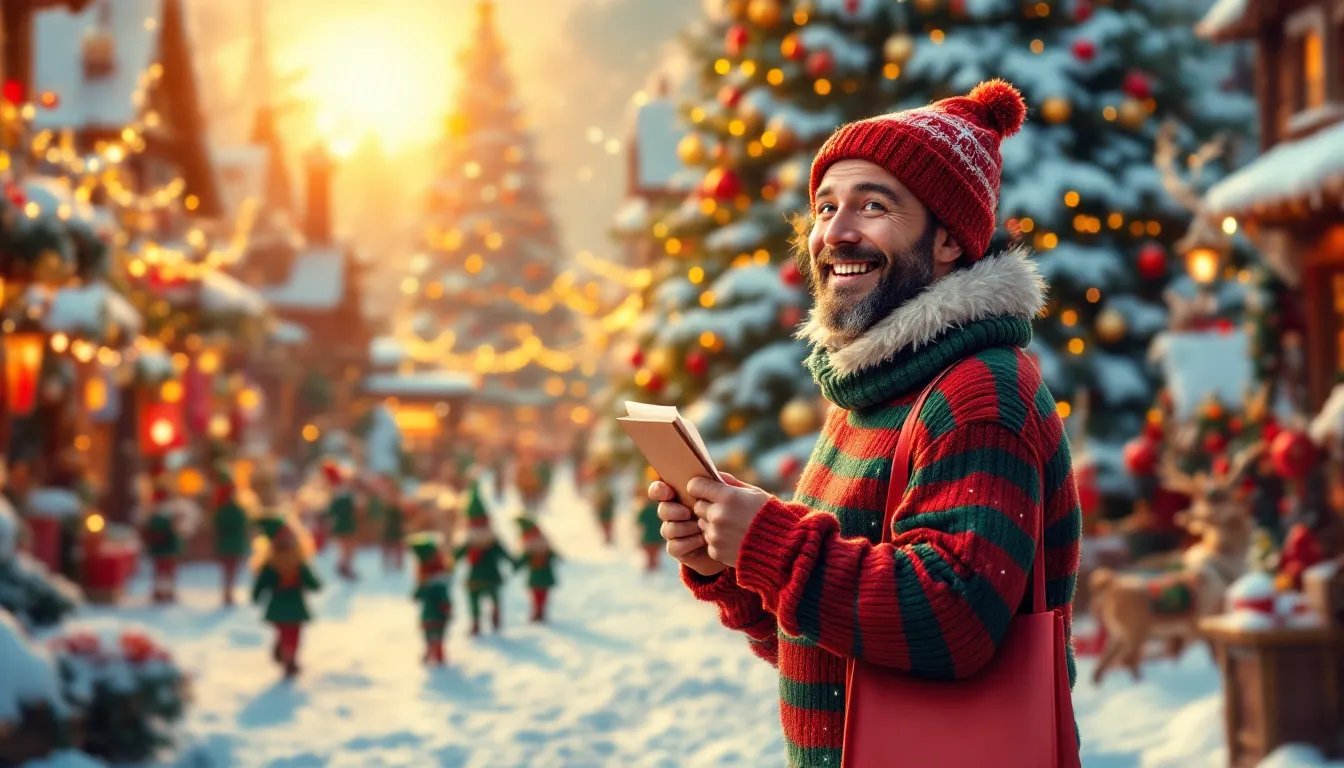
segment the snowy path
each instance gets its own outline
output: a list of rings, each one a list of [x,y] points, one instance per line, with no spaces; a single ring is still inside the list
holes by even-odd
[[[197,698],[185,726],[184,766],[462,766],[468,768],[523,766],[783,766],[774,671],[751,655],[741,640],[717,625],[715,611],[688,598],[669,565],[659,575],[643,575],[631,530],[623,528],[618,549],[602,548],[586,507],[573,502],[553,505],[543,522],[567,557],[553,601],[553,624],[538,627],[525,622],[525,590],[515,581],[507,592],[503,635],[468,639],[465,596],[457,594],[447,670],[425,670],[419,663],[421,648],[409,573],[383,575],[372,551],[358,563],[364,580],[350,587],[333,578],[329,551],[317,561],[327,587],[314,602],[318,619],[307,631],[301,656],[305,671],[294,685],[283,683],[268,656],[272,635],[251,606],[219,609],[215,573],[209,566],[192,566],[183,572],[183,604],[165,609],[144,605],[144,583],[133,584],[128,608],[87,612],[85,622],[144,622],[166,640],[196,677]],[[1082,659],[1075,704],[1085,744],[1085,768],[1211,768],[1227,764],[1222,745],[1222,704],[1216,672],[1205,650],[1196,647],[1180,663],[1152,662],[1139,685],[1117,674],[1099,689],[1090,684],[1091,660]],[[510,545],[514,528],[507,512],[496,512],[498,529]]]

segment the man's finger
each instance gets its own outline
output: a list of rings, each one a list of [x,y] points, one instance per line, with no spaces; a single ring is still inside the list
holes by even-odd
[[[669,522],[679,522],[692,520],[695,516],[690,509],[679,503],[673,502],[662,502],[658,505],[657,512],[658,516],[661,520]]]
[[[708,478],[697,477],[690,480],[687,487],[688,493],[698,499],[708,500],[712,502],[724,500],[731,493],[730,486]]]
[[[711,506],[710,502],[703,500],[696,500],[693,510],[696,516],[702,519],[706,519]]]
[[[725,483],[731,486],[743,488],[747,487],[747,485],[729,473],[720,471],[720,475],[724,478]]]
[[[663,522],[660,528],[660,534],[666,539],[674,539],[700,535],[701,531],[698,522]]]
[[[700,550],[705,549],[708,545],[703,536],[694,536],[692,537],[678,538],[668,540],[666,550],[670,556],[675,559],[679,559]]]
[[[649,500],[664,502],[675,500],[675,492],[669,485],[661,481],[655,481],[650,484],[647,493]]]

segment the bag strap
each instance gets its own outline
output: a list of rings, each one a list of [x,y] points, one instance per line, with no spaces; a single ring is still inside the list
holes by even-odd
[[[945,375],[954,367],[955,363],[941,371],[921,392],[904,421],[898,437],[885,503],[881,542],[888,543],[892,540],[892,524],[895,513],[908,487],[912,460],[911,453],[915,429],[923,405]],[[1031,584],[1033,613],[1043,613],[1047,611],[1044,568],[1044,476],[1042,475],[1041,493],[1042,501],[1037,523],[1036,549],[1033,559]]]

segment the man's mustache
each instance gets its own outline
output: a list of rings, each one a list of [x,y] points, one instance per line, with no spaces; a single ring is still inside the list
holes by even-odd
[[[816,262],[818,267],[823,267],[845,262],[869,262],[884,265],[887,260],[886,254],[875,248],[856,245],[845,245],[833,247],[829,246],[823,248],[817,255]]]

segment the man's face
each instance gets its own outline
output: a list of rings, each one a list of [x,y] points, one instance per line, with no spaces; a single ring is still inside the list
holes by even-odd
[[[829,167],[818,187],[806,259],[798,265],[814,297],[817,312],[827,328],[847,338],[856,338],[950,270],[960,252],[918,199],[889,172],[865,160],[844,160]]]

